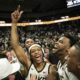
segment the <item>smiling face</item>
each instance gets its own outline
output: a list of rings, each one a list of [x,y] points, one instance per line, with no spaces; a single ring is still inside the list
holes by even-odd
[[[30,49],[31,58],[33,61],[33,62],[37,63],[41,63],[43,60],[43,53],[42,48],[38,46],[35,46]]]
[[[68,49],[70,46],[70,40],[66,37],[62,36],[64,37],[59,38],[59,40],[55,43],[53,51],[59,53],[57,52],[62,51]]]

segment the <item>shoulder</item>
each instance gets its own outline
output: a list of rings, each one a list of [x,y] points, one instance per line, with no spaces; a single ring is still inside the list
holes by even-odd
[[[57,77],[58,73],[57,74],[57,69],[56,65],[50,65],[49,70],[49,75],[52,75],[55,79]]]
[[[52,73],[57,71],[57,66],[55,65],[50,64],[49,71],[49,73]]]
[[[49,73],[46,79],[47,80],[58,80],[57,77],[58,77],[57,74],[58,76],[57,69],[56,65],[50,65],[49,69]]]

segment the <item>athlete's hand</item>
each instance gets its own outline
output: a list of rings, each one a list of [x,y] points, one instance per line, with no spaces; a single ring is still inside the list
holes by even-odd
[[[13,23],[17,23],[19,20],[23,12],[24,11],[20,11],[20,4],[15,11],[11,14],[11,18]]]

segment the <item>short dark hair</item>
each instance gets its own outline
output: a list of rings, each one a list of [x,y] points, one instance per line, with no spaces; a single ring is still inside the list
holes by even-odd
[[[73,46],[78,40],[78,38],[74,35],[73,35],[67,33],[63,35],[63,36],[67,37],[70,41],[70,46]]]
[[[6,54],[7,52],[7,50],[3,50],[5,51],[1,51],[0,54],[0,58],[7,58]]]
[[[0,58],[7,58],[7,56],[3,54],[0,54]]]

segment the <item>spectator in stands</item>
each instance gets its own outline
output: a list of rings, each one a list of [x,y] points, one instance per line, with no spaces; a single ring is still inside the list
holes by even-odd
[[[27,39],[26,39],[25,43],[25,47],[28,53],[28,48],[32,45],[34,44],[34,40],[30,38],[29,38]]]
[[[19,71],[20,67],[20,66],[19,62],[11,63],[9,62],[6,55],[0,54],[0,80],[15,80],[15,75],[13,75],[11,74],[13,74],[18,71]],[[11,75],[13,76],[11,78],[10,75]]]

